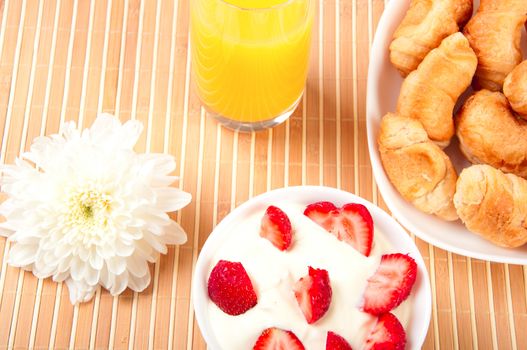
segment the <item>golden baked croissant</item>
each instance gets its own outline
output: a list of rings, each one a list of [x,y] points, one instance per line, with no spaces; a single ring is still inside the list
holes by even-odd
[[[397,104],[397,113],[402,116],[410,117],[421,121],[430,139],[435,142],[441,147],[446,147],[454,133],[453,110],[457,100],[470,84],[477,65],[477,59],[466,38],[459,32],[449,36],[442,41],[439,47],[430,52],[416,70],[411,73],[403,82]]]
[[[522,58],[520,47],[521,30],[527,19],[527,0],[481,0],[478,11],[465,27],[464,32],[476,54],[479,62],[474,81],[475,88],[483,88],[499,92],[502,88],[505,77],[510,73],[515,66],[519,64]]]
[[[472,0],[412,0],[409,8],[403,20],[395,31],[392,42],[390,46],[390,59],[392,63],[400,72],[404,76],[408,75],[411,71],[415,70],[420,63],[430,51],[438,46],[444,38],[459,30],[459,26],[465,23],[470,17],[472,13]]]
[[[389,113],[381,120],[380,132],[378,140],[380,155],[385,170],[391,182],[402,196],[420,210],[429,214],[434,214],[446,220],[457,220],[457,215],[452,201],[455,190],[457,175],[448,156],[435,144],[428,139],[426,132],[419,121]]]
[[[460,148],[463,154],[473,163],[486,163],[505,172],[512,173],[527,178],[527,122],[516,118],[513,113],[504,95],[499,92],[491,92],[487,90],[480,90],[467,100],[456,116],[456,132],[460,142]]]
[[[454,204],[461,219],[469,230],[480,235],[495,244],[505,247],[518,247],[527,243],[527,180],[512,174],[506,174],[488,165],[474,165],[462,171],[457,182]]]
[[[503,87],[503,91],[509,102],[513,110],[521,116],[522,118],[527,119],[527,59],[513,69],[505,79]]]

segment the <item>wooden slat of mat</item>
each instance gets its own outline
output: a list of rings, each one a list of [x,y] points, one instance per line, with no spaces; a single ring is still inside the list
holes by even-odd
[[[13,4],[12,5],[19,6],[16,12],[15,18],[8,18],[5,41],[4,42],[5,47],[3,54],[12,59],[11,64],[12,69],[9,73],[9,82],[7,92],[8,96],[6,106],[4,135],[2,141],[2,146],[0,160],[7,162],[12,162],[19,149],[18,137],[21,133],[21,124],[19,118],[13,118],[13,112],[15,108],[14,102],[16,97],[16,91],[18,82],[20,57],[25,29],[25,21],[36,23],[36,8],[28,14],[26,19],[27,3]],[[11,328],[13,311],[15,307],[16,296],[20,273],[17,269],[10,266],[5,265],[7,261],[6,252],[9,248],[10,243],[6,242],[3,252],[2,274],[0,277],[0,291],[2,298],[2,302],[0,306],[0,346],[7,348]],[[14,39],[12,45],[6,45],[9,38],[10,33]]]
[[[101,290],[91,302],[75,307],[70,305],[66,288],[49,280],[39,282],[30,274],[5,265],[5,240],[0,241],[2,272],[0,279],[0,347],[73,348],[150,348],[201,349],[206,348],[194,319],[190,302],[190,278],[197,254],[214,225],[233,208],[254,195],[286,185],[321,184],[344,188],[385,206],[373,180],[368,159],[365,128],[365,89],[369,47],[385,2],[377,0],[328,0],[316,3],[319,11],[314,28],[314,41],[309,79],[304,101],[288,122],[272,130],[250,134],[237,134],[220,127],[201,109],[189,83],[188,48],[188,2],[161,0],[143,5],[137,0],[109,0],[93,3],[82,1],[46,1],[38,3],[11,0],[0,3],[0,116],[2,161],[10,162],[39,134],[57,132],[62,121],[75,120],[87,126],[94,120],[96,111],[118,112],[122,120],[137,118],[145,124],[145,132],[140,141],[139,150],[168,151],[180,161],[181,187],[195,195],[195,202],[175,216],[189,233],[189,242],[182,247],[172,247],[157,266],[152,266],[153,282],[145,292],[138,294],[128,291],[116,298]],[[415,239],[430,270],[434,289],[434,315],[424,349],[469,347],[522,349],[526,346],[527,302],[525,267],[487,263],[447,253]]]
[[[36,99],[40,94],[36,93],[35,100],[35,105],[42,107],[34,113],[40,112],[42,116],[39,135],[43,135],[53,129],[52,123],[54,118],[48,118],[51,110],[50,105],[52,82],[55,82],[56,87],[59,80],[54,80],[56,68],[55,63],[61,62],[60,58],[56,59],[59,51],[57,45],[59,38],[59,34],[63,36],[59,39],[64,41],[64,35],[69,33],[69,30],[63,29],[66,25],[66,17],[63,13],[68,10],[63,6],[59,0],[55,5],[53,24],[49,24],[48,29],[51,29],[51,37],[47,37],[43,36],[41,40],[42,46],[49,46],[49,51],[45,52],[39,62],[44,69],[40,70],[38,85],[41,92],[40,99]],[[39,283],[36,293],[32,320],[31,325],[31,331],[28,345],[31,347],[45,347],[49,342],[52,326],[52,321],[55,310],[53,306],[56,298],[57,285],[48,279]],[[43,38],[47,38],[44,45]],[[54,132],[59,129],[55,127]],[[22,342],[24,339],[16,340]]]

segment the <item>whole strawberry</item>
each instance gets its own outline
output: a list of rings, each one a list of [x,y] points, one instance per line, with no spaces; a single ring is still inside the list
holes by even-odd
[[[208,293],[211,300],[224,312],[230,315],[236,316],[244,313],[253,307],[257,304],[257,297],[251,281],[243,265],[239,262],[233,262],[220,260],[213,269],[209,277],[208,284]]]

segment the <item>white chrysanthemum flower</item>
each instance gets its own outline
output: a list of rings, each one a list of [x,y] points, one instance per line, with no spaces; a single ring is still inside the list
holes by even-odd
[[[67,123],[61,134],[35,139],[29,152],[25,153],[12,165],[1,166],[0,189],[9,196],[0,206],[0,214],[7,220],[0,224],[0,234],[8,237],[12,243],[7,262],[30,271],[40,278],[52,277],[54,281],[66,281],[72,303],[90,300],[99,284],[116,296],[128,287],[135,291],[143,291],[148,285],[151,279],[148,263],[156,261],[161,253],[166,253],[168,244],[183,244],[186,240],[186,233],[166,213],[178,210],[191,202],[190,194],[169,186],[178,178],[169,175],[175,168],[174,157],[164,154],[137,154],[132,150],[142,132],[142,123],[130,120],[122,125],[117,118],[107,114],[100,114],[90,129],[79,131],[73,122]]]

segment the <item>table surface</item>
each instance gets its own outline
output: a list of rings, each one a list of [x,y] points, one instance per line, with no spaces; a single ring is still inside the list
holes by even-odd
[[[188,1],[154,0],[141,3],[137,0],[60,0],[26,1],[2,0],[0,4],[0,115],[1,161],[9,163],[39,135],[56,133],[63,121],[74,120],[83,126],[89,126],[99,111],[114,113],[122,120],[134,118],[142,121],[146,127],[138,146],[139,151],[168,152],[178,160],[179,187],[193,194],[194,202],[174,216],[188,232],[188,243],[172,248],[151,269],[153,276],[151,286],[139,295],[128,290],[114,298],[106,290],[99,290],[92,301],[76,306],[70,305],[67,288],[50,280],[38,280],[31,274],[5,264],[9,244],[0,238],[0,348],[54,348],[205,349],[190,303],[191,277],[200,248],[213,228],[230,210],[251,197],[274,188],[304,184],[321,184],[345,189],[376,203],[387,211],[373,179],[367,148],[365,113],[365,95],[369,48],[385,3],[380,0],[325,0],[319,2],[306,96],[291,119],[274,129],[252,134],[235,133],[220,126],[201,108],[189,78]],[[484,262],[449,253],[415,238],[429,270],[433,296],[433,314],[424,349],[527,349],[527,267]]]

